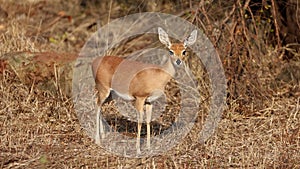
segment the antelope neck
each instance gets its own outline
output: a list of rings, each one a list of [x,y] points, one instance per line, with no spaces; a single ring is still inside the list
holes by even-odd
[[[169,55],[168,58],[166,62],[163,66],[163,70],[164,70],[168,73],[173,77],[174,76],[176,72],[174,64],[172,61],[171,57]]]

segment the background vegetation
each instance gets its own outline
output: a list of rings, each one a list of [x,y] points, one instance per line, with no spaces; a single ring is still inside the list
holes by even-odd
[[[0,112],[0,168],[163,168],[300,168],[300,114],[299,110],[300,104],[300,44],[300,4],[298,0],[239,0],[235,1],[209,0],[151,0],[147,1],[137,0],[72,0],[68,1],[58,0],[49,1],[43,0],[30,0],[24,1],[0,0]],[[116,18],[134,13],[147,11],[170,13],[181,17],[191,22],[204,31],[217,49],[225,70],[228,88],[227,103],[222,119],[215,134],[204,144],[197,143],[197,138],[201,127],[199,123],[178,146],[160,156],[138,159],[130,159],[111,155],[100,148],[85,134],[77,119],[70,94],[69,67],[88,38],[101,26]],[[199,79],[203,75],[198,74]]]

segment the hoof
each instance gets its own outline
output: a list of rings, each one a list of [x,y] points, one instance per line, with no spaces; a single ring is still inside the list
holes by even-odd
[[[95,141],[96,144],[100,145],[101,141],[100,143],[100,137],[98,136],[96,136]]]
[[[105,138],[105,133],[101,133],[101,137],[102,139]]]

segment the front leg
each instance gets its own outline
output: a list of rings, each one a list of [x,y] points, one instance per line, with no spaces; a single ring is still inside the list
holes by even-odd
[[[152,113],[152,105],[150,103],[146,103],[146,115],[147,131],[147,148],[150,149],[150,133],[151,135],[150,125]]]
[[[143,112],[139,112],[138,123],[138,127],[137,142],[136,144],[137,154],[140,154],[141,153],[140,146],[140,140],[141,130],[143,119],[143,115],[144,113]]]
[[[137,130],[138,128],[137,139],[136,147],[137,151],[137,154],[140,154],[141,153],[140,148],[140,141],[141,129],[143,120],[143,116],[144,112],[143,111],[143,107],[145,100],[145,98],[141,97],[136,97],[136,99],[135,106],[138,112],[138,118],[137,116],[138,120],[137,118],[138,122],[138,125]]]

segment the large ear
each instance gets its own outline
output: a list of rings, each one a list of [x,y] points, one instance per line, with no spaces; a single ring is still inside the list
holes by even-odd
[[[197,30],[193,30],[189,36],[184,40],[184,44],[185,46],[194,44],[196,42],[197,36]]]
[[[170,48],[171,44],[167,33],[160,27],[158,27],[158,31],[159,37],[160,42],[165,45],[169,48]]]

